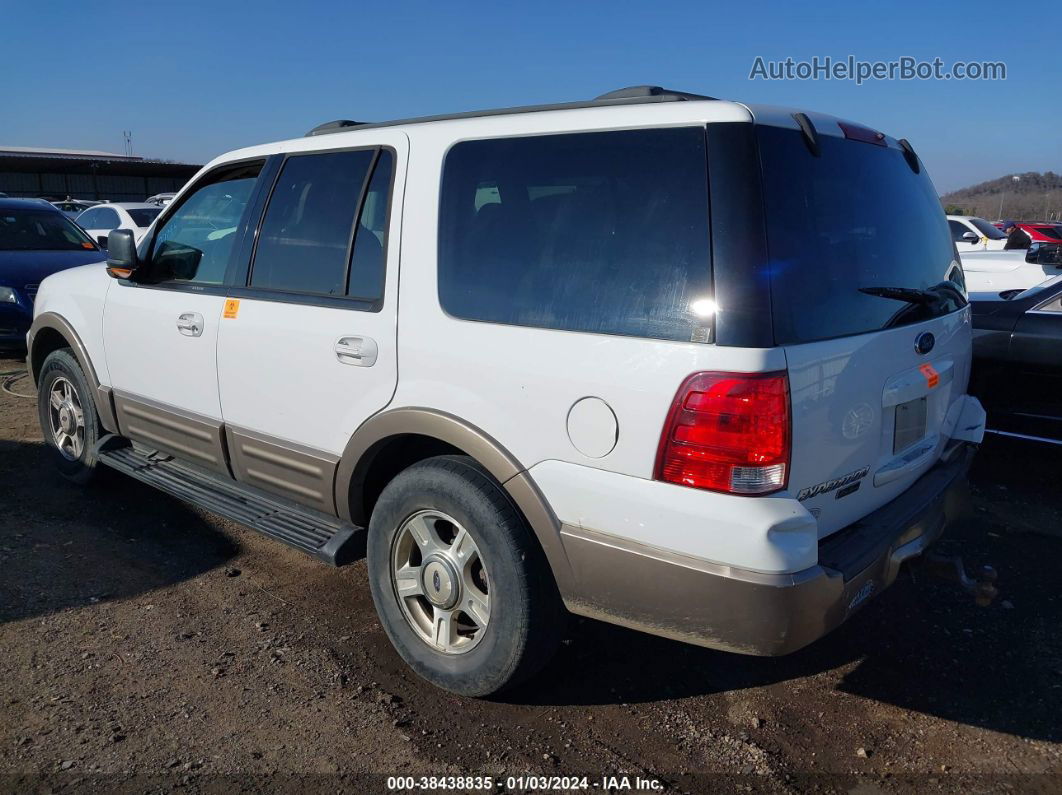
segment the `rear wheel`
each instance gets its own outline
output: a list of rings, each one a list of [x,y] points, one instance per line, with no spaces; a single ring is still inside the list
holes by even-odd
[[[546,560],[531,531],[500,485],[471,459],[463,456],[440,456],[416,464],[395,477],[379,497],[370,521],[367,556],[373,597],[386,633],[403,659],[422,677],[442,688],[467,696],[487,696],[532,676],[554,653],[563,628],[564,612]]]
[[[77,483],[87,483],[95,473],[97,462],[94,449],[102,434],[102,428],[96,409],[91,388],[77,360],[68,349],[60,349],[50,353],[43,363],[38,381],[38,410],[41,427],[47,445],[51,448],[56,465],[63,476]]]

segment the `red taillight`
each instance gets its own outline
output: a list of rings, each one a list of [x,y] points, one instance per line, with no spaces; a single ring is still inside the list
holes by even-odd
[[[790,419],[788,381],[785,373],[752,374],[706,372],[690,375],[679,389],[668,415],[661,438],[654,475],[655,479],[693,487],[736,494],[763,494],[783,489],[787,481],[790,452]]]

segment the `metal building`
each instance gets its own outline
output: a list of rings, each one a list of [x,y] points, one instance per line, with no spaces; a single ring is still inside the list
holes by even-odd
[[[97,151],[33,148],[0,146],[0,192],[12,197],[35,197],[58,200],[68,197],[94,200],[139,201],[158,193],[176,191],[199,170],[199,165],[164,161]]]

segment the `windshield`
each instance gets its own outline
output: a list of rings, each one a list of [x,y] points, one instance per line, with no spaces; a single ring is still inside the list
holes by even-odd
[[[990,240],[1001,240],[1007,237],[1002,231],[984,219],[980,218],[970,218],[969,221],[983,236]]]
[[[951,233],[933,186],[923,168],[916,175],[899,149],[819,134],[820,156],[812,156],[800,131],[764,126],[758,128],[771,278],[771,300],[777,344],[793,344],[857,334],[923,321],[959,309],[966,304],[963,275],[955,254]]]
[[[149,226],[162,210],[160,206],[159,208],[151,208],[131,209],[127,210],[134,223],[137,227],[145,227]]]
[[[65,216],[58,212],[45,210],[27,209],[0,209],[0,250],[12,250],[19,251],[38,250],[45,251],[94,250],[98,248],[85,233]]]

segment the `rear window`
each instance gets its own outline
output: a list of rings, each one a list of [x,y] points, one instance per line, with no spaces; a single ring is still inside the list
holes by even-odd
[[[820,157],[811,154],[800,131],[764,126],[757,129],[764,184],[764,200],[771,279],[771,298],[776,344],[794,344],[863,333],[925,320],[965,306],[963,276],[953,252],[952,235],[933,186],[924,169],[915,174],[899,149],[819,134]],[[921,289],[938,300],[913,303],[860,291],[878,288]]]
[[[711,300],[705,137],[704,127],[556,135],[462,142],[452,147],[445,160],[440,204],[439,295],[442,307],[453,316],[471,320],[546,328],[689,341],[705,341],[710,320],[705,311]]]
[[[137,227],[148,227],[160,213],[162,208],[156,208],[132,209],[127,210],[134,223]]]

